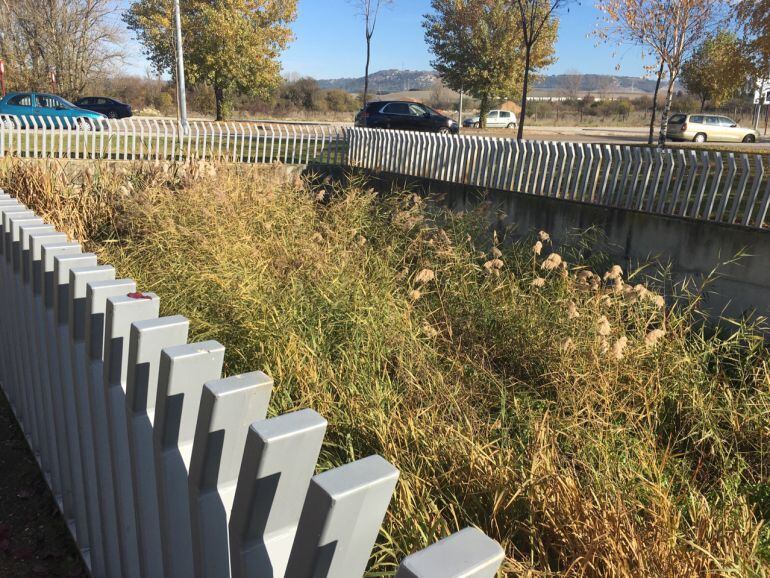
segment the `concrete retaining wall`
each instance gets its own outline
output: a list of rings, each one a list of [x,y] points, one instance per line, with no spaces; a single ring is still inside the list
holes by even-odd
[[[395,174],[369,173],[373,184],[378,190],[389,191],[394,184],[416,186],[426,193],[439,196],[445,205],[454,210],[467,211],[483,201],[489,202],[503,214],[501,224],[514,226],[514,236],[524,236],[540,230],[548,231],[557,245],[565,240],[570,232],[595,228],[605,234],[607,243],[602,249],[628,270],[645,263],[658,262],[663,265],[670,264],[674,282],[691,281],[699,288],[705,279],[712,277],[704,293],[706,308],[713,314],[736,318],[754,314],[770,317],[770,232],[702,221],[656,215],[624,209],[610,208],[564,200],[498,190],[480,190],[474,187],[431,180],[408,178]],[[332,176],[344,178],[341,171]],[[747,255],[735,261],[735,257],[740,254]]]

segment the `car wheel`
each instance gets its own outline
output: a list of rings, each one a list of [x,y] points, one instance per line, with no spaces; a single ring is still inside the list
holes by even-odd
[[[91,125],[88,121],[88,120],[84,118],[80,118],[80,119],[75,120],[77,129],[81,131],[82,132],[87,132],[91,130]]]
[[[450,134],[450,131],[449,127],[440,127],[438,131],[439,134],[444,134],[442,135]]]
[[[517,123],[509,123],[507,126],[508,129],[515,129],[517,125],[515,124]]]
[[[113,111],[109,111],[107,115],[108,118],[113,120],[118,118],[118,116],[117,112]]]
[[[478,129],[480,128],[480,122],[479,124],[478,122],[473,124],[473,128]]]
[[[702,133],[697,133],[699,134],[696,134],[693,140],[693,142],[700,143],[705,143],[707,139],[707,138],[706,134]]]
[[[743,139],[742,143],[752,143],[756,142],[755,136],[753,135],[746,135]]]

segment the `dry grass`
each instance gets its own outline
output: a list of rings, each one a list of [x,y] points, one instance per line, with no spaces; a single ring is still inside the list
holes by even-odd
[[[360,183],[343,190],[312,188],[299,181],[287,184],[274,174],[249,168],[147,166],[82,168],[0,163],[0,184],[75,235],[143,289],[160,293],[164,314],[182,313],[192,320],[194,339],[217,339],[228,347],[227,372],[263,369],[277,380],[272,414],[308,405],[322,413],[331,423],[321,460],[324,469],[377,451],[398,466],[403,473],[370,566],[371,576],[392,572],[401,556],[465,525],[475,524],[502,542],[509,553],[505,568],[510,576],[609,577],[769,576],[770,536],[762,523],[770,517],[770,376],[766,345],[748,326],[727,337],[705,333],[695,307],[666,310],[655,293],[606,266],[595,273],[574,263],[565,249],[559,257],[544,234],[537,255],[534,242],[509,244],[489,231],[483,211],[457,216],[428,206],[408,192],[380,198]]]

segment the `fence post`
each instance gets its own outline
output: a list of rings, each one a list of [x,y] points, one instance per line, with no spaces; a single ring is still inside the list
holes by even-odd
[[[129,577],[140,576],[140,568],[136,521],[133,499],[133,476],[130,459],[126,402],[126,385],[129,343],[131,324],[137,321],[157,318],[160,304],[157,295],[132,293],[128,295],[112,296],[107,299],[105,327],[105,343],[103,377],[106,393],[110,448],[112,455],[113,486],[115,490],[117,519],[124,573]]]
[[[51,225],[26,225],[22,224],[19,228],[21,241],[20,262],[20,270],[23,314],[26,327],[24,348],[26,356],[27,376],[27,384],[32,400],[36,426],[36,444],[34,452],[42,471],[46,472],[48,451],[47,447],[48,437],[46,424],[47,419],[42,402],[41,381],[41,356],[36,345],[37,333],[37,327],[35,323],[36,315],[34,296],[32,289],[32,275],[29,258],[30,250],[30,236],[36,233],[50,234],[55,231]]]
[[[285,578],[310,578],[318,576],[327,576],[337,578],[360,578],[363,574],[397,481],[399,473],[394,467],[380,456],[375,455],[333,469],[313,477],[308,490],[288,564]]]
[[[504,557],[504,552],[500,545],[476,528],[467,528],[459,532],[441,540],[425,549],[409,556],[403,560],[396,574],[396,578],[494,578]]]
[[[284,576],[305,498],[321,447],[327,424],[326,420],[314,411],[307,409],[251,424],[249,429],[235,492],[229,530],[232,578],[254,578],[264,576]]]
[[[136,291],[136,284],[132,280],[124,279],[112,281],[95,281],[87,283],[86,296],[86,334],[85,339],[88,352],[88,362],[87,375],[97,475],[100,501],[99,506],[102,514],[101,527],[106,556],[107,567],[110,578],[123,576],[130,578],[124,571],[117,518],[116,488],[114,484],[112,462],[114,458],[110,446],[110,423],[108,419],[108,408],[107,393],[104,381],[105,335],[105,326],[108,298],[127,294]]]
[[[114,280],[115,272],[113,267],[104,265],[84,268],[74,268],[70,270],[70,299],[69,303],[70,339],[72,354],[73,379],[75,386],[74,392],[77,416],[80,450],[82,458],[84,486],[86,497],[86,510],[88,522],[90,545],[91,574],[96,578],[108,577],[107,558],[101,526],[101,516],[94,444],[90,402],[88,394],[88,364],[86,343],[87,295],[87,286],[89,282]]]
[[[80,244],[72,242],[57,243],[53,242],[44,242],[41,249],[42,281],[42,292],[44,308],[44,342],[42,346],[48,349],[49,380],[52,415],[56,434],[59,464],[60,484],[59,492],[62,498],[62,509],[71,531],[74,530],[73,475],[72,469],[74,465],[70,457],[66,423],[63,409],[64,405],[62,385],[63,369],[58,351],[57,322],[54,313],[54,297],[56,290],[56,281],[54,275],[54,257],[58,255],[81,253]]]
[[[153,427],[161,352],[164,348],[187,343],[189,321],[181,315],[156,319],[141,320],[132,324],[131,329],[126,386],[126,405],[131,468],[134,474],[134,503],[142,576],[163,576],[163,564],[153,443]]]
[[[214,341],[169,347],[162,351],[160,364],[154,433],[154,446],[163,555],[164,573],[166,578],[189,578],[194,575],[188,482],[188,472],[193,441],[203,384],[220,378],[224,359],[224,346]]]
[[[188,482],[189,487],[192,536],[196,578],[227,578],[230,574],[228,529],[237,479],[249,426],[254,421],[264,419],[267,413],[274,381],[262,372],[255,372],[206,383],[203,389],[191,456]]]
[[[88,521],[86,509],[86,498],[83,475],[83,465],[79,441],[79,427],[75,402],[75,384],[73,380],[72,354],[70,337],[69,318],[71,293],[70,288],[70,269],[96,266],[97,262],[96,255],[89,253],[56,255],[54,259],[54,311],[56,338],[58,349],[60,373],[59,378],[59,387],[61,391],[62,405],[55,409],[62,415],[65,428],[65,441],[70,462],[71,482],[73,495],[75,524],[78,542],[85,554],[90,548]]]
[[[62,442],[57,438],[53,415],[54,407],[52,401],[49,368],[49,352],[46,346],[45,311],[42,292],[43,288],[42,244],[46,242],[51,243],[59,243],[66,242],[66,235],[59,233],[32,232],[29,237],[30,245],[27,266],[31,274],[31,280],[34,330],[33,335],[33,345],[38,354],[38,371],[39,375],[38,394],[44,418],[43,425],[45,442],[42,447],[41,455],[44,463],[44,472],[57,504],[61,505],[61,478],[58,453],[58,444]]]

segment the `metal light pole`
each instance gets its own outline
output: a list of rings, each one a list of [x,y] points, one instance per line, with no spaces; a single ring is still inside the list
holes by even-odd
[[[175,36],[177,63],[177,77],[178,107],[181,125],[186,132],[188,125],[187,117],[186,94],[184,64],[184,60],[182,42],[181,21],[179,0],[174,0],[174,14]]]

